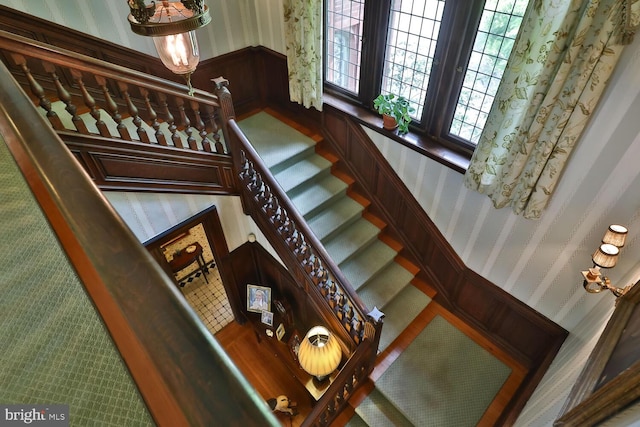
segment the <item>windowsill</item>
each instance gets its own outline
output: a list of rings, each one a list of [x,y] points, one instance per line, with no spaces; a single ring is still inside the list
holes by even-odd
[[[390,131],[386,130],[381,127],[381,117],[371,112],[364,108],[348,102],[329,92],[325,91],[323,95],[323,99],[324,103],[351,116],[360,123],[377,132],[406,146],[407,147],[440,163],[456,171],[464,174],[469,166],[471,154],[449,148],[435,141],[431,137],[410,131],[410,132],[404,135],[398,135],[397,131]]]

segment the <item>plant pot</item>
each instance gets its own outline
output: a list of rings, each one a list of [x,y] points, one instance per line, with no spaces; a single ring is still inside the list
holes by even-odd
[[[383,119],[383,128],[389,130],[393,130],[397,128],[398,124],[395,118],[392,116],[385,114],[382,115]]]

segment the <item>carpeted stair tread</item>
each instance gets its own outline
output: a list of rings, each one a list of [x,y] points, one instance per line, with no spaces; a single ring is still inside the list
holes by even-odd
[[[238,122],[239,126],[274,175],[315,151],[315,141],[265,112],[260,112]]]
[[[349,197],[343,197],[322,211],[313,216],[308,219],[308,224],[315,234],[318,239],[322,240],[329,239],[335,234],[341,231],[362,216],[363,206],[353,200]]]
[[[312,216],[321,211],[333,201],[346,194],[347,184],[343,181],[337,178],[332,175],[328,175],[312,185],[306,186],[306,188],[291,198],[291,200],[302,216]]]
[[[274,175],[276,179],[284,190],[291,197],[298,187],[304,184],[308,184],[314,180],[325,176],[330,173],[331,166],[331,162],[321,156],[314,153]]]
[[[360,218],[342,232],[336,235],[332,238],[324,242],[324,246],[336,264],[340,265],[350,258],[354,256],[359,252],[366,249],[373,241],[377,239],[380,229],[364,218]]]
[[[391,426],[400,427],[414,427],[412,423],[381,393],[375,387],[364,401],[356,408],[356,414],[370,427],[387,427]]]
[[[368,427],[368,424],[356,413],[354,413],[350,420],[345,424],[345,427]]]
[[[477,426],[481,418],[511,373],[511,369],[453,325],[438,314],[420,333],[380,377],[375,384],[377,390],[385,397],[415,425],[427,427],[467,426]]]
[[[347,279],[356,291],[364,284],[385,267],[391,263],[397,254],[392,248],[380,241],[376,240],[363,251],[358,254],[339,266]]]
[[[409,285],[404,287],[385,307],[383,311],[385,314],[379,348],[381,352],[402,332],[429,303],[431,300],[428,296],[413,286]]]
[[[382,311],[387,304],[408,285],[413,278],[413,274],[397,263],[393,262],[387,266],[356,292],[368,308],[376,307]]]

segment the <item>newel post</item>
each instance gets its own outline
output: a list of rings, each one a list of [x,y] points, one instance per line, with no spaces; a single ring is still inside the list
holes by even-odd
[[[229,81],[222,77],[211,79],[214,85],[214,92],[218,98],[220,106],[219,110],[221,126],[224,138],[227,145],[227,149],[232,152],[235,151],[229,136],[228,127],[228,119],[235,119],[235,114],[231,94],[228,88]]]

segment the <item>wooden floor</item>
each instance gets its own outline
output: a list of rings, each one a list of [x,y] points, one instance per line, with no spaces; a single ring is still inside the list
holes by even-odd
[[[276,412],[276,417],[281,420],[283,426],[299,426],[310,412],[314,401],[302,384],[293,376],[285,364],[278,360],[278,356],[270,349],[270,345],[265,342],[258,342],[253,326],[248,322],[244,325],[233,322],[214,335],[230,357],[259,394],[266,400],[281,395],[286,395],[292,400],[297,402],[297,409],[299,414],[292,417],[287,414]]]
[[[233,322],[215,335],[217,339],[248,380],[265,399],[283,394],[298,402],[299,414],[293,417],[281,413],[276,414],[284,426],[299,426],[310,411],[314,401],[306,390],[271,350],[267,343],[258,342],[253,327],[248,323],[243,326]],[[493,426],[526,375],[526,369],[464,323],[436,303],[432,301],[404,332],[383,352],[379,355],[374,369],[370,377],[372,381],[359,389],[349,402],[350,406],[342,412],[332,426],[343,426],[351,418],[356,408],[373,388],[375,382],[429,323],[436,315],[440,315],[512,369],[512,373],[509,377],[481,420],[478,426]]]

